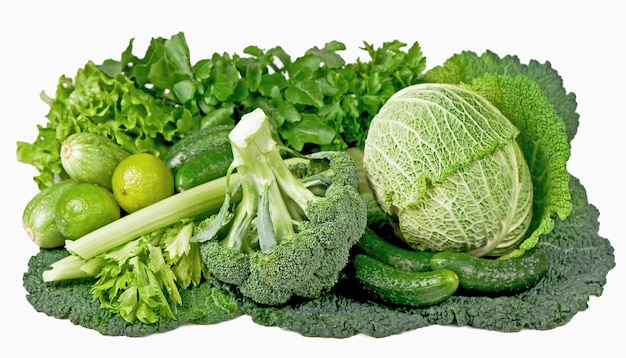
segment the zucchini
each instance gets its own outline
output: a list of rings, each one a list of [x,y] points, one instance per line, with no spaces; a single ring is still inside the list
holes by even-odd
[[[67,191],[76,185],[75,181],[71,179],[67,179],[56,183],[40,191],[28,202],[23,211],[22,220],[23,227],[29,238],[37,245],[42,248],[58,248],[64,246],[65,238],[57,225],[57,206],[60,199]]]
[[[453,271],[445,269],[441,269],[422,272],[410,272],[395,268],[364,254],[356,254],[353,261],[355,277],[363,289],[378,299],[390,303],[418,307],[436,304],[452,296],[458,287],[459,279]]]
[[[431,268],[436,269],[450,269],[458,274],[460,287],[486,293],[509,292],[517,292],[526,290],[537,284],[547,273],[549,266],[549,257],[545,250],[535,248],[521,256],[502,259],[494,259],[482,258],[459,252],[440,252],[431,257]]]
[[[431,271],[430,260],[435,253],[432,251],[416,251],[404,249],[389,242],[384,239],[371,229],[367,227],[366,231],[357,244],[357,246],[367,255],[393,267],[407,271],[418,272]]]
[[[183,191],[215,179],[225,176],[233,160],[232,150],[230,144],[217,147],[213,150],[206,151],[198,154],[182,165],[177,171],[175,177],[175,188],[179,191]]]
[[[115,169],[121,160],[131,154],[106,136],[94,133],[86,132],[78,132],[70,135],[63,141],[60,153],[61,161],[63,168],[70,178],[78,182],[82,182],[96,184],[111,190],[112,186],[111,179]]]
[[[175,176],[182,165],[183,165],[200,153],[209,151],[215,151],[227,146],[231,150],[230,143],[228,135],[234,126],[229,124],[205,127],[175,142],[162,157],[163,160]]]

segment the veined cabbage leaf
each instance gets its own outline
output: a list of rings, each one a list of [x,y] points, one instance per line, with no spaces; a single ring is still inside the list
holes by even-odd
[[[488,51],[480,56],[469,50],[452,56],[441,66],[434,67],[425,74],[425,81],[431,82],[465,84],[495,105],[520,131],[518,142],[528,163],[532,175],[534,191],[533,208],[533,216],[527,236],[518,249],[507,256],[518,255],[536,245],[539,236],[553,231],[555,216],[565,221],[572,209],[569,188],[569,175],[566,168],[566,163],[570,156],[570,143],[577,131],[579,115],[575,112],[577,104],[574,93],[566,93],[561,78],[548,62],[543,63],[533,60],[526,65],[521,63],[517,56],[498,57],[495,53]]]

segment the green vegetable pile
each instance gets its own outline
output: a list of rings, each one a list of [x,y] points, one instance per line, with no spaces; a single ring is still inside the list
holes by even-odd
[[[601,295],[607,274],[615,265],[612,248],[605,238],[598,236],[598,209],[588,203],[584,187],[573,177],[571,183],[573,210],[567,221],[557,221],[553,232],[542,237],[537,246],[546,250],[550,258],[550,268],[542,280],[529,290],[511,295],[476,294],[476,292],[457,293],[436,305],[424,307],[411,307],[382,304],[354,294],[353,287],[349,283],[337,285],[334,292],[313,300],[280,307],[264,307],[248,302],[243,309],[256,323],[268,326],[278,326],[307,336],[344,338],[358,334],[364,334],[376,337],[384,337],[431,325],[467,326],[503,332],[514,332],[526,329],[546,330],[556,328],[569,322],[577,313],[586,309],[589,297]]]
[[[384,337],[430,325],[456,325],[508,332],[530,329],[545,330],[561,326],[586,307],[591,295],[601,296],[608,272],[616,265],[612,245],[598,234],[598,209],[588,202],[584,186],[565,169],[578,124],[575,95],[566,91],[556,70],[547,63],[521,63],[517,57],[466,51],[429,70],[418,43],[387,42],[378,48],[365,42],[363,48],[371,59],[348,63],[339,55],[346,47],[336,40],[294,59],[279,46],[266,50],[251,45],[240,54],[217,54],[192,64],[183,32],[168,38],[153,38],[143,58],[133,54],[132,40],[119,59],[87,64],[72,78],[61,76],[55,97],[41,95],[51,108],[35,142],[17,142],[17,159],[39,170],[34,180],[44,194],[91,171],[63,160],[62,147],[73,134],[88,133],[108,139],[124,155],[147,152],[164,159],[176,180],[176,194],[63,243],[63,236],[49,228],[53,215],[28,207],[29,220],[40,223],[42,233],[51,237],[29,261],[23,280],[28,300],[35,310],[111,336],[141,336],[171,330],[186,324],[215,324],[247,314],[259,325],[281,327],[307,336],[343,338],[359,334]],[[108,186],[109,180],[98,174],[94,179]],[[117,162],[109,155],[109,173]]]

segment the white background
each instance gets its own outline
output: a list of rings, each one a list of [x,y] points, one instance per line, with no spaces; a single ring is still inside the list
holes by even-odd
[[[551,1],[362,1],[220,1],[232,5],[213,5],[208,1],[24,1],[3,2],[0,8],[0,118],[2,125],[2,233],[4,244],[0,261],[0,304],[3,333],[0,337],[0,353],[73,357],[172,356],[206,356],[235,353],[277,357],[290,355],[391,357],[405,355],[426,357],[430,354],[464,357],[563,356],[615,356],[623,353],[624,291],[625,278],[623,264],[625,235],[623,170],[624,162],[624,106],[624,13],[616,1],[565,2]],[[111,57],[117,59],[131,38],[135,38],[135,53],[142,56],[151,37],[169,37],[180,31],[185,32],[193,62],[217,52],[240,53],[247,44],[267,48],[280,45],[293,56],[334,39],[346,43],[345,59],[368,58],[360,48],[364,41],[377,45],[397,39],[410,44],[418,40],[430,67],[438,65],[453,54],[466,49],[481,53],[487,48],[501,55],[517,54],[524,63],[531,59],[550,62],[563,78],[567,91],[576,93],[580,124],[567,168],[581,180],[591,201],[600,209],[600,235],[609,239],[615,248],[617,265],[610,273],[602,297],[591,297],[588,309],[577,314],[567,325],[548,331],[526,331],[515,333],[499,333],[464,327],[429,327],[381,339],[359,336],[346,339],[318,339],[254,324],[247,316],[214,326],[188,326],[166,333],[140,338],[110,337],[35,312],[27,302],[20,282],[29,257],[38,250],[21,229],[21,213],[28,200],[35,194],[34,169],[16,161],[16,141],[34,141],[37,124],[45,124],[48,107],[38,98],[41,90],[53,95],[60,74],[71,76],[90,59],[97,63]]]

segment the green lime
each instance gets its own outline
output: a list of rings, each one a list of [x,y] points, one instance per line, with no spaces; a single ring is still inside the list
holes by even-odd
[[[121,214],[120,208],[112,193],[107,189],[98,185],[90,183],[78,183],[62,194],[57,204],[57,225],[59,230],[66,239],[71,240],[75,240],[92,231],[120,218]]]
[[[120,207],[128,213],[131,213],[168,197],[174,194],[174,178],[172,172],[162,159],[150,153],[136,153],[130,155],[121,161],[116,168],[113,174],[112,181],[112,191]]]

